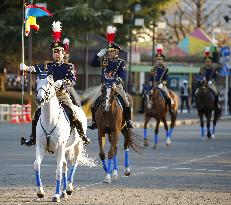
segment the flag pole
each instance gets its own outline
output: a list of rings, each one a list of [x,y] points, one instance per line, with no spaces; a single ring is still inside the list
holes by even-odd
[[[24,71],[22,71],[21,76],[21,117],[22,121],[21,138],[21,145],[22,143],[22,139],[24,135],[23,128],[23,114],[24,98]],[[25,0],[23,0],[23,13],[22,30],[22,40],[21,38],[22,42],[22,63],[24,66],[25,56],[24,40],[25,24],[24,26],[25,22]]]

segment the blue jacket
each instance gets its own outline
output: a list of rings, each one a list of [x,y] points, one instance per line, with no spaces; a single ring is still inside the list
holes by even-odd
[[[43,64],[36,64],[35,67],[35,73],[39,74],[40,73],[45,70],[48,74],[53,76],[54,81],[60,80],[64,80],[64,81],[68,86],[73,85],[75,85],[76,81],[76,77],[74,71],[74,65],[70,63],[62,63],[50,62],[46,62]]]
[[[168,68],[167,68],[163,66],[156,66],[152,69],[151,73],[152,72],[150,77],[149,80],[149,81],[154,82],[154,80],[157,84],[165,82],[164,83],[168,80]]]
[[[102,83],[107,83],[107,82],[112,80],[112,79],[116,80],[117,77],[119,77],[123,80],[127,79],[126,78],[126,70],[125,62],[124,60],[117,57],[118,58],[106,58],[108,57],[101,58],[96,55],[95,56],[91,64],[92,66],[97,67],[102,67]]]
[[[217,73],[215,69],[216,68],[211,67],[207,67],[203,66],[205,67],[201,67],[199,75],[202,75],[200,76],[205,77],[206,81],[216,80],[217,78]]]

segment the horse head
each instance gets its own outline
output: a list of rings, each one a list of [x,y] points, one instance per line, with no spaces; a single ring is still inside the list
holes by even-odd
[[[37,88],[36,93],[36,101],[39,106],[43,106],[43,105],[51,100],[51,98],[55,96],[56,94],[56,92],[54,86],[53,87],[54,82],[53,77],[45,72],[40,72],[36,81]]]
[[[116,93],[117,92],[116,83],[114,82],[107,83],[109,82],[107,82],[102,85],[102,106],[104,111],[109,112],[111,109],[113,100],[115,99]]]

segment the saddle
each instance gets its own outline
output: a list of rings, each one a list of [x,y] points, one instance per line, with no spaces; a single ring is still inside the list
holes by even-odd
[[[117,93],[116,98],[116,99],[120,106],[123,112],[125,109],[125,102],[123,100],[122,96]],[[102,97],[101,99],[102,95],[101,95],[96,99],[95,106],[95,112],[96,112],[98,108],[101,104],[102,102]]]

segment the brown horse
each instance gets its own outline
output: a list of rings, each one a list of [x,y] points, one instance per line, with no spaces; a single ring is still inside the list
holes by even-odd
[[[150,100],[146,102],[145,108],[145,112],[144,133],[144,146],[148,146],[147,135],[147,125],[151,118],[155,118],[156,119],[156,123],[154,141],[154,149],[156,148],[158,143],[158,139],[159,125],[161,121],[163,122],[165,130],[166,130],[166,139],[167,137],[166,146],[167,146],[171,144],[171,138],[176,119],[177,115],[178,103],[178,98],[174,91],[169,90],[170,95],[174,103],[172,106],[173,113],[171,113],[171,120],[170,129],[168,129],[167,118],[166,120],[166,115],[168,112],[168,108],[159,88],[155,86],[154,86],[152,91],[150,95]]]
[[[117,171],[117,145],[120,132],[122,132],[124,139],[125,162],[124,160],[125,171],[124,174],[128,176],[130,175],[129,158],[128,160],[129,148],[130,147],[137,152],[139,152],[141,147],[138,142],[134,139],[135,135],[126,125],[125,118],[121,107],[117,100],[116,84],[110,85],[105,84],[102,87],[101,105],[99,107],[96,112],[96,121],[98,129],[98,135],[99,147],[100,149],[99,154],[104,170],[107,175],[103,182],[110,183],[111,181],[111,164],[113,159],[114,165],[112,175],[112,180],[117,180],[118,176]],[[108,165],[106,165],[105,155],[104,148],[106,140],[106,134],[108,134],[108,139],[110,143],[110,148],[108,152]]]

